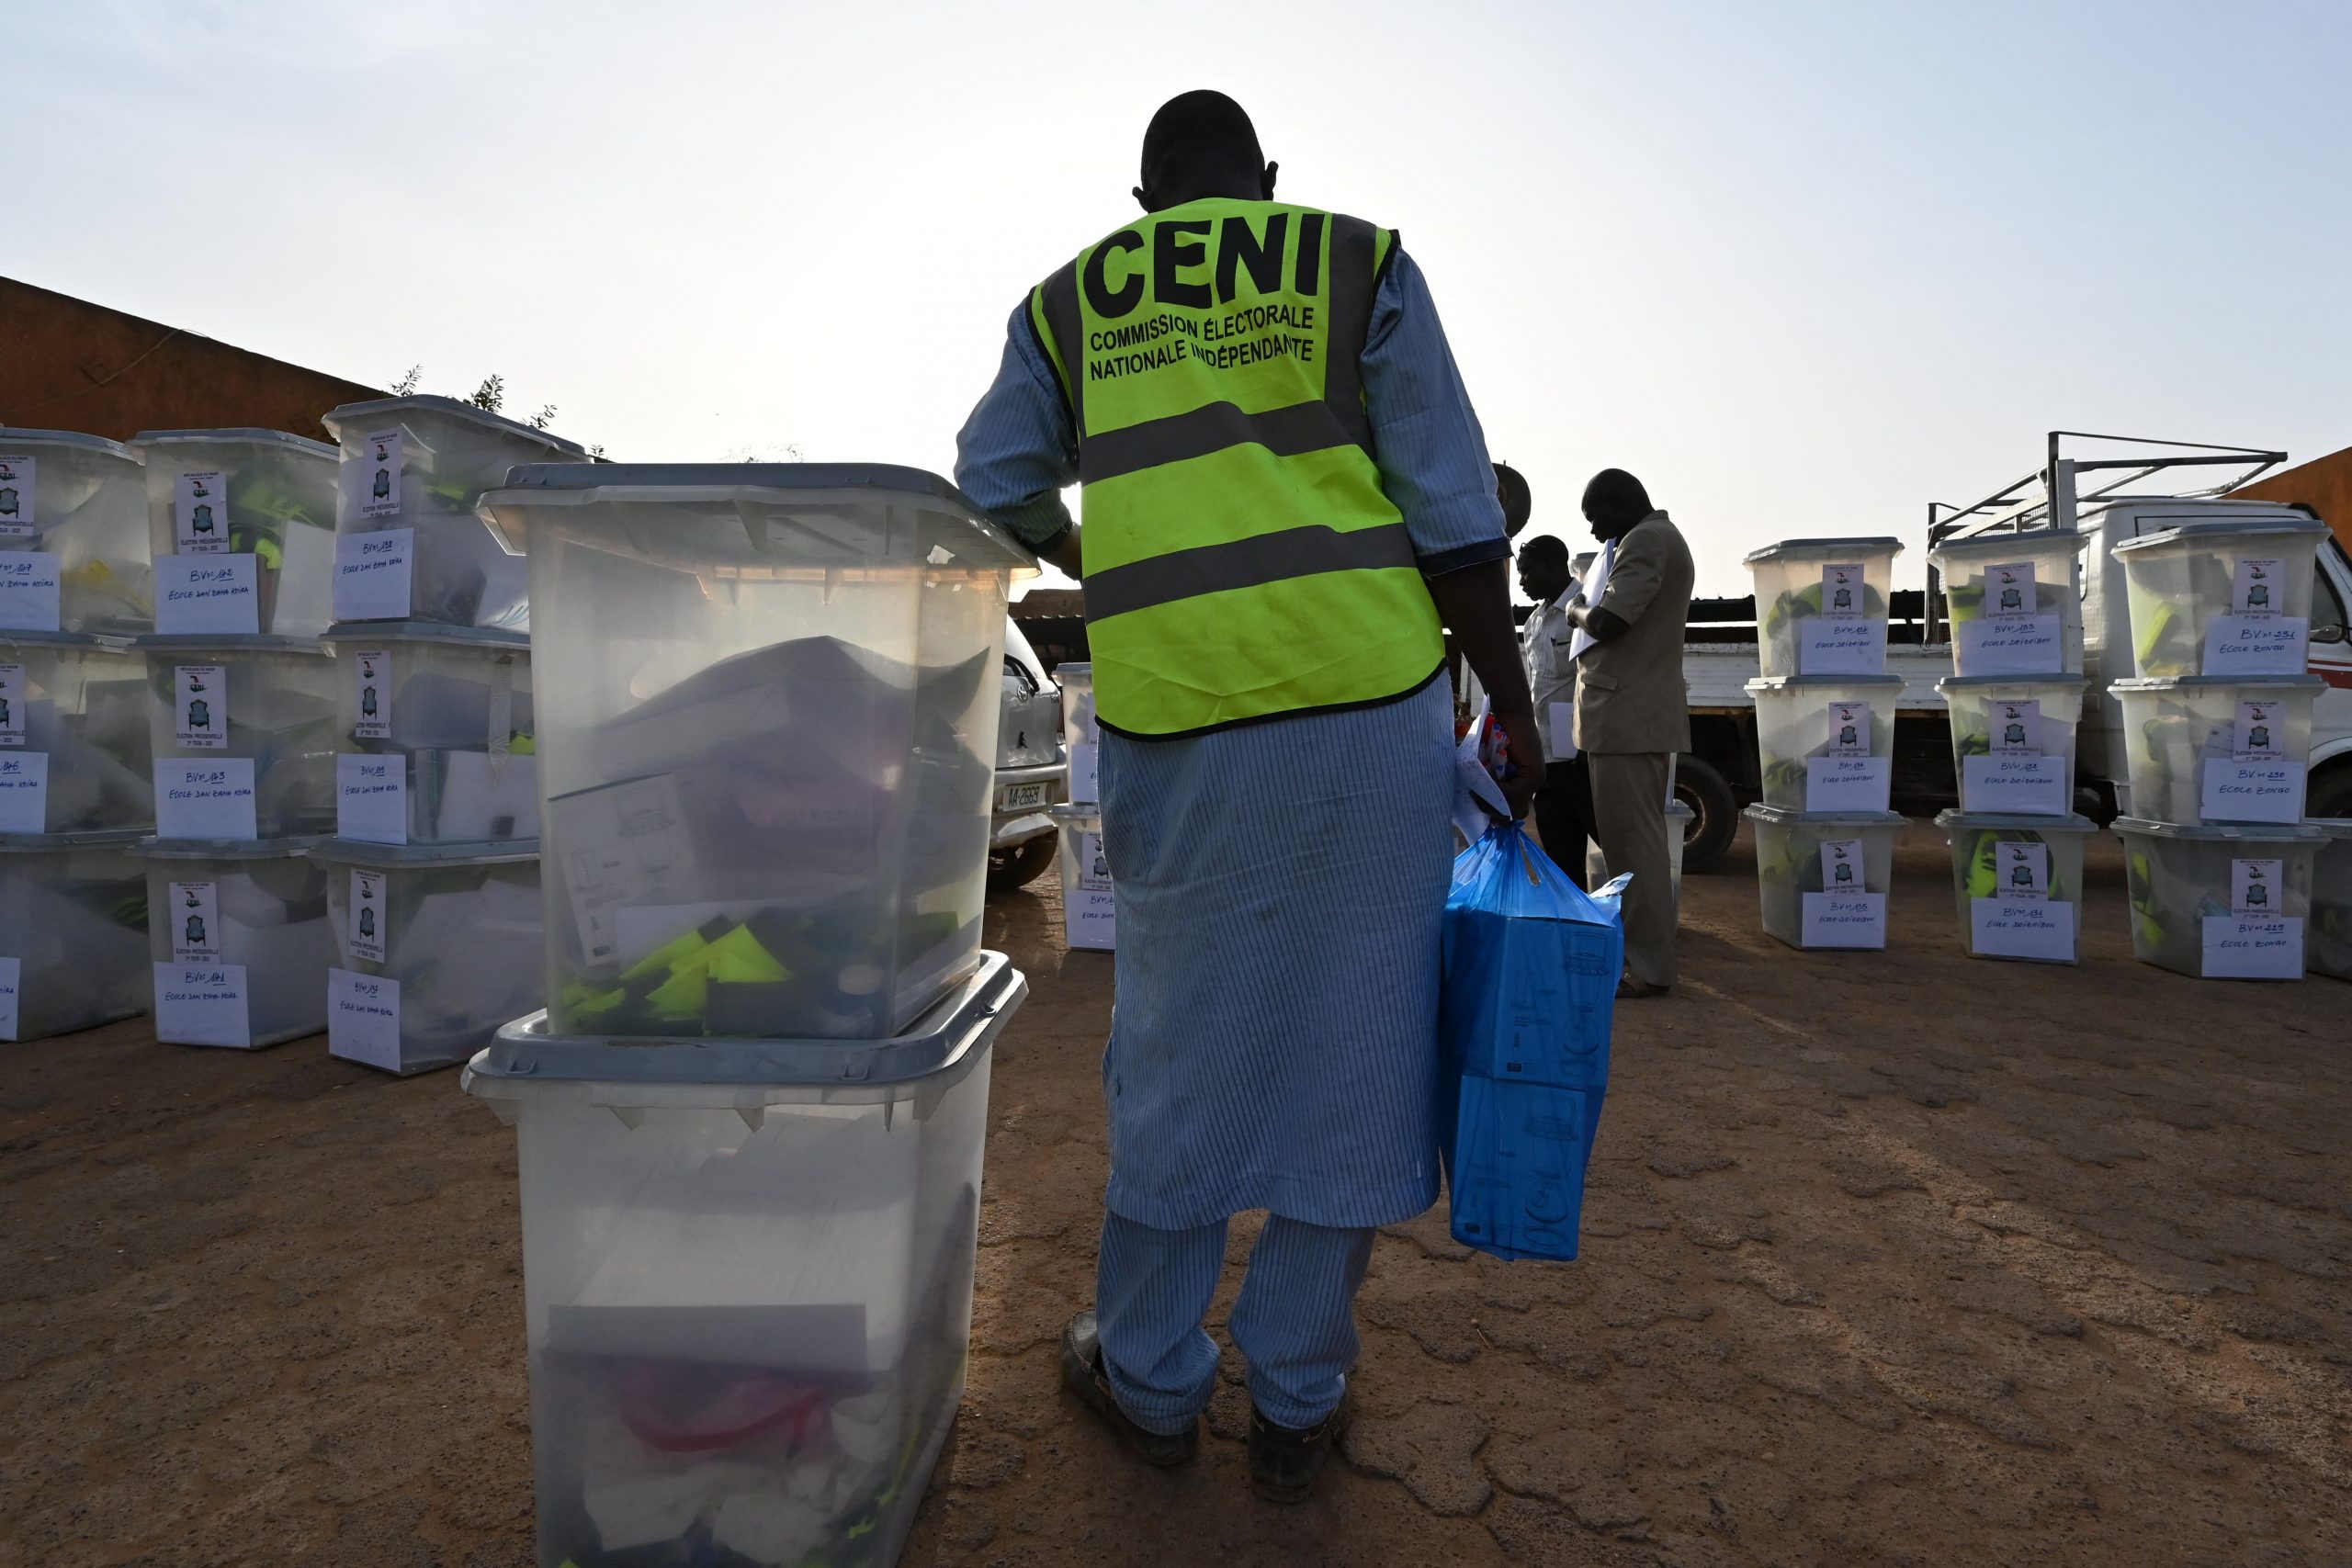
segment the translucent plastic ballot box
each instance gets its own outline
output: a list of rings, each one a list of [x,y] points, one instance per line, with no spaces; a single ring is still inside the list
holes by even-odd
[[[1052,675],[1061,691],[1065,737],[1069,756],[1069,800],[1072,805],[1091,806],[1099,803],[1099,753],[1100,735],[1095,710],[1091,662],[1074,662],[1058,665]]]
[[[2123,842],[2135,957],[2146,963],[2199,978],[2292,980],[2303,977],[2315,860],[2330,838],[2324,829],[2303,824],[2267,826],[2194,826],[2120,817],[2110,826]]]
[[[1788,540],[1751,552],[1744,558],[1754,579],[1760,674],[1765,678],[1823,675],[1877,675],[1884,673],[1894,558],[1905,548],[1901,539],[1887,537]]]
[[[1947,808],[1934,819],[1951,847],[1960,930],[1965,949],[1973,957],[2061,964],[2078,963],[2084,846],[2097,826],[2084,817],[1967,812]]]
[[[246,1049],[269,1046],[321,1032],[326,1024],[325,978],[333,953],[323,869],[307,858],[314,840],[143,840],[156,1038],[163,1043]]]
[[[2328,840],[2315,852],[2306,952],[2308,972],[2352,981],[2352,818],[2312,819],[2310,825],[2324,831]]]
[[[1993,535],[1946,541],[1930,548],[1928,558],[1942,581],[1950,615],[1956,673],[1963,678],[2080,675],[2084,669],[2082,605],[2085,536],[2072,529]]]
[[[1764,803],[1799,811],[1883,811],[1889,807],[1897,706],[1905,684],[1899,676],[1781,677],[1751,680],[1746,687],[1754,704]]]
[[[1768,934],[1794,948],[1883,949],[1886,944],[1887,903],[1891,890],[1894,835],[1905,820],[1898,813],[1797,813],[1758,803],[1743,813],[1753,823],[1763,928]]]
[[[154,571],[154,630],[166,634],[318,636],[328,626],[335,544],[336,448],[286,433],[263,428],[143,432],[129,445],[144,461],[148,530]]]
[[[336,804],[338,837],[391,844],[446,845],[537,839],[539,793],[528,636],[512,631],[401,622],[350,624],[332,629],[324,638],[338,665]]]
[[[315,640],[282,637],[140,637],[134,645],[145,658],[157,836],[166,839],[266,839],[326,836],[335,824],[335,671],[333,660]]]
[[[549,1035],[543,1015],[513,1024],[468,1066],[462,1084],[517,1130],[539,1562],[708,1562],[777,1568],[896,1562],[962,1394],[975,1271],[977,1219],[993,1041],[1026,996],[1025,981],[993,953],[903,1034],[875,1043],[694,1038],[659,1046]]]
[[[1668,801],[1665,807],[1670,883],[1673,897],[1679,903],[1687,836],[1697,816],[1693,807],[1679,799]],[[1611,874],[1605,857],[1597,840],[1589,840],[1586,860],[1586,883],[1589,889],[1600,889],[1611,880]]]
[[[329,1049],[332,1055],[401,1075],[462,1064],[490,1043],[498,1028],[543,1007],[544,943],[537,844],[528,840],[491,846],[392,846],[337,839],[317,843],[309,855],[322,870],[334,952],[325,982]]]
[[[334,621],[422,620],[464,626],[528,627],[526,567],[492,537],[477,513],[477,501],[518,464],[587,462],[587,453],[576,444],[452,398],[418,395],[343,405],[322,418],[341,446],[332,613]]]
[[[1102,844],[1102,824],[1099,809],[1070,805],[1053,807],[1049,812],[1059,831],[1058,853],[1066,945],[1072,949],[1110,952],[1115,950],[1115,908],[1111,869]]]
[[[2315,701],[2328,687],[2319,675],[2252,680],[2188,676],[2121,681],[2108,688],[2120,706],[2129,816],[2196,826],[2219,822],[2294,824],[2304,818]]]
[[[1965,812],[2062,817],[2073,814],[2078,729],[2086,682],[2078,677],[2056,676],[2038,678],[2000,675],[1947,677],[1936,686],[1947,704],[1954,772]]]
[[[0,833],[0,1041],[28,1042],[65,1034],[144,1013],[149,1000],[147,882],[134,831],[52,834]]]
[[[941,479],[906,468],[809,465],[594,466],[521,468],[482,502],[484,514],[530,560],[535,700],[548,936],[548,1007],[562,1033],[878,1039],[900,1031],[972,968],[978,948],[999,721],[1007,586],[1033,559]]]
[[[145,661],[119,644],[72,634],[0,631],[0,833],[71,833],[152,828],[153,810],[152,754]]]
[[[2123,541],[2110,552],[2125,571],[2135,674],[2142,678],[2201,675],[2236,678],[2304,674],[2306,671],[2317,548],[2328,531],[2320,520],[2272,518],[2259,521],[2223,519],[2189,522]]]
[[[138,456],[119,443],[93,435],[58,431],[0,428],[0,630],[64,632],[122,637],[153,630],[153,604],[143,477]]]

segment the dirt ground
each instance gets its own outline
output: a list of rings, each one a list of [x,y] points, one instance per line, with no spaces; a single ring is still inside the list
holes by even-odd
[[[1244,1488],[1241,1389],[1221,1391],[1201,1463],[1171,1475],[1136,1469],[1056,1390],[1055,1333],[1088,1297],[1104,1156],[1097,1066],[1113,993],[1107,956],[1063,952],[1051,882],[993,907],[987,937],[1029,973],[1034,995],[998,1046],[969,1391],[906,1560],[922,1565],[1217,1564],[2346,1564],[2352,1546],[2352,987],[2202,985],[2132,964],[2113,843],[2096,841],[2086,964],[2079,971],[1973,963],[1960,953],[1942,839],[1916,822],[1904,837],[1889,953],[1795,955],[1760,935],[1748,852],[1685,886],[1683,983],[1670,998],[1620,1009],[1614,1068],[1576,1265],[1500,1264],[1453,1245],[1440,1211],[1383,1236],[1361,1304],[1365,1343],[1349,1461],[1304,1508],[1261,1506]],[[159,1046],[138,1023],[0,1052],[0,1565],[322,1563],[496,1568],[530,1562],[531,1500],[512,1136],[447,1073],[400,1082],[330,1059],[317,1040],[249,1055]]]

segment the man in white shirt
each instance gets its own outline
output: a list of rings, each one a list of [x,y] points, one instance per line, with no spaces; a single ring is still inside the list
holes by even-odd
[[[1587,840],[1594,836],[1589,779],[1574,741],[1573,706],[1576,679],[1571,649],[1577,633],[1564,608],[1579,590],[1564,541],[1553,536],[1539,536],[1519,546],[1516,569],[1521,592],[1536,604],[1521,632],[1521,649],[1535,705],[1536,725],[1544,745],[1546,770],[1532,809],[1544,852],[1582,887],[1586,883]]]

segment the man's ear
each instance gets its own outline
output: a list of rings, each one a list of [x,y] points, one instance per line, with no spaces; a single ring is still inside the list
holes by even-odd
[[[1146,213],[1156,210],[1145,188],[1139,186],[1132,188],[1132,194]]]
[[[1276,187],[1279,164],[1270,161],[1266,165],[1262,175],[1263,199],[1272,200]]]

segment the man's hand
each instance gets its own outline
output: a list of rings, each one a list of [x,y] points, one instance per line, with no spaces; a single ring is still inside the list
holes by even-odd
[[[1525,819],[1546,772],[1544,748],[1532,709],[1522,712],[1495,714],[1495,718],[1506,736],[1510,760],[1510,776],[1497,781],[1516,820]]]

